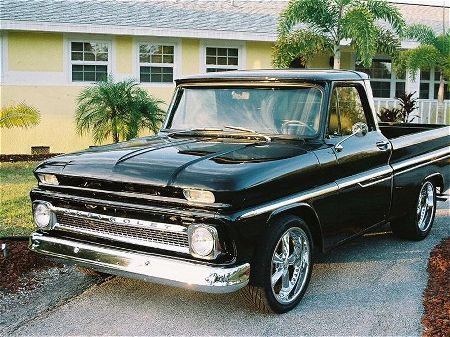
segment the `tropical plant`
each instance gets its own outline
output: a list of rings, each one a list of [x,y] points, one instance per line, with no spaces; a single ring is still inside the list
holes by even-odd
[[[40,121],[40,115],[39,110],[34,107],[27,105],[24,103],[20,103],[16,105],[11,105],[4,108],[0,109],[0,128],[25,127],[25,128],[37,125]]]
[[[403,73],[408,72],[410,76],[413,80],[418,69],[427,70],[434,69],[440,73],[440,81],[438,93],[438,101],[442,102],[444,98],[444,77],[450,77],[450,31],[445,34],[438,35],[428,26],[418,24],[408,27],[405,31],[405,35],[409,38],[417,40],[420,44],[417,48],[411,49],[401,51],[394,59],[394,68],[397,73]]]
[[[391,55],[395,54],[400,46],[399,35],[405,26],[404,21],[399,11],[393,6],[383,0],[290,0],[287,6],[281,13],[278,25],[278,37],[273,50],[273,62],[276,67],[286,68],[292,60],[301,57],[305,61],[309,61],[318,55],[326,53],[334,56],[334,68],[339,70],[341,57],[341,45],[344,40],[349,41],[356,54],[357,60],[367,67],[371,65],[372,59],[376,53]],[[387,21],[393,29],[387,29],[377,24],[379,20]]]
[[[137,136],[141,130],[148,129],[155,133],[159,130],[159,127],[163,120],[164,113],[160,106],[164,102],[154,98],[141,88],[138,87],[138,82],[132,79],[115,82],[110,75],[106,80],[98,82],[93,86],[85,88],[80,94],[77,99],[77,108],[75,117],[77,132],[82,135],[89,132],[92,132],[93,139],[97,144],[110,137],[116,143],[122,140],[128,140]]]
[[[400,108],[395,107],[391,108],[382,108],[377,115],[380,121],[384,122],[399,123],[405,123],[412,122],[416,118],[420,117],[417,115],[411,115],[414,111],[418,109],[417,100],[414,96],[417,92],[413,92],[408,94],[406,93],[399,94],[396,98],[399,102],[398,103]]]

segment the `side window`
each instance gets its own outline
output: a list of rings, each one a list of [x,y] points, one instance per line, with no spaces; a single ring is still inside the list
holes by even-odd
[[[352,86],[347,87],[344,86],[340,87],[336,87],[333,92],[330,104],[330,115],[328,135],[348,135],[352,133],[352,127],[355,123],[360,122],[367,124],[367,120],[364,111],[360,95],[356,87]]]

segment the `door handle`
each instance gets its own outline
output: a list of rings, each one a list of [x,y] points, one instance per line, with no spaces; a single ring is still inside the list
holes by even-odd
[[[381,150],[385,151],[389,149],[390,142],[388,141],[378,141],[377,143],[376,141],[376,146]]]

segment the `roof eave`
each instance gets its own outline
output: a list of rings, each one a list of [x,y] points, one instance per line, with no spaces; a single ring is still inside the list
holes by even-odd
[[[77,25],[64,23],[41,22],[6,20],[0,20],[1,30],[46,32],[73,33],[112,35],[150,36],[159,37],[197,38],[212,39],[246,41],[275,42],[277,36],[273,34],[250,32],[221,31],[207,30],[181,29],[152,28],[150,27],[139,27],[108,25],[82,24]]]

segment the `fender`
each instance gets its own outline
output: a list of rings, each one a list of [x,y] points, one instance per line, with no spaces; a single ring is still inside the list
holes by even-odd
[[[324,246],[323,237],[322,226],[319,218],[316,211],[310,204],[303,202],[299,202],[291,204],[279,208],[273,211],[269,216],[267,220],[268,228],[270,228],[271,224],[273,218],[280,215],[284,213],[292,213],[296,214],[299,211],[306,209],[313,217],[315,222],[314,226],[311,226],[311,231],[313,236],[315,240],[319,240],[320,245],[320,249],[323,250]]]

